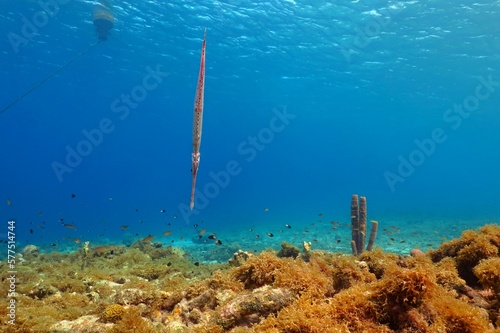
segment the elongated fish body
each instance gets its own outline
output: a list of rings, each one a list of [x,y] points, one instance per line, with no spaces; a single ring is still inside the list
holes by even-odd
[[[192,171],[192,189],[191,194],[190,209],[194,209],[195,190],[197,173],[200,161],[200,149],[202,130],[203,109],[204,103],[204,93],[205,71],[206,34],[206,28],[205,30],[201,53],[200,67],[195,98],[193,121],[193,141],[192,164],[191,173]]]

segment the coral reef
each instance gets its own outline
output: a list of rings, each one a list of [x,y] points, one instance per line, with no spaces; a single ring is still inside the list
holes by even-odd
[[[465,231],[460,238],[444,243],[437,249],[416,255],[400,256],[377,249],[353,255],[312,250],[309,243],[302,256],[296,247],[283,242],[280,252],[266,251],[257,254],[241,251],[236,252],[230,264],[195,264],[187,259],[183,252],[144,242],[128,248],[114,245],[100,248],[84,247],[73,253],[39,253],[17,267],[17,301],[20,305],[15,325],[1,322],[0,331],[8,333],[81,333],[86,332],[105,333],[148,332],[275,333],[279,332],[296,333],[378,332],[383,333],[500,333],[500,226],[488,225],[476,231]],[[1,279],[7,278],[7,263],[0,261]],[[7,309],[5,301],[1,299],[0,316],[6,319]],[[8,294],[8,284],[1,284],[0,293]]]

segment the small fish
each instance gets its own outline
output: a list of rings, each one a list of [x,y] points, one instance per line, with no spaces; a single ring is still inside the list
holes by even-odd
[[[172,231],[165,231],[164,233],[163,231],[163,236],[168,236],[174,232]]]
[[[173,263],[169,261],[167,264],[167,266],[171,266],[172,264]]]
[[[123,231],[127,229],[129,226],[127,225],[123,225],[119,228],[121,228],[122,231],[123,229]]]
[[[54,243],[51,243],[50,246],[55,247],[58,245]]]
[[[199,239],[204,238],[202,237],[204,236],[200,235],[196,237],[198,238],[196,239]]]
[[[275,236],[271,233],[267,233],[267,234],[269,237],[273,237]]]
[[[206,229],[203,229],[199,231],[199,235],[203,235],[206,231]]]
[[[264,208],[264,212],[268,212],[270,210],[268,208]]]
[[[173,218],[176,219],[177,217],[177,215],[174,215]]]
[[[256,235],[255,239],[256,237],[257,239],[261,236],[257,235]]]
[[[71,198],[75,198],[76,196],[76,194],[71,194]]]
[[[30,234],[33,234],[33,229],[30,229]]]
[[[215,244],[218,245],[222,245],[222,242],[220,240],[216,240]]]
[[[339,239],[335,241],[338,243],[340,243],[342,241]]]
[[[193,225],[196,230],[198,226],[198,225],[199,224],[195,224]]]
[[[74,229],[77,227],[73,224],[65,223],[62,223],[63,226],[70,229]]]
[[[64,220],[65,219],[61,218],[60,217],[59,222],[63,222]]]
[[[291,229],[291,226],[289,224],[285,224],[285,227]]]
[[[167,211],[165,209],[161,209],[160,211],[161,213],[165,213]]]
[[[212,234],[208,236],[208,239],[212,239],[212,240],[216,239],[216,234]]]
[[[320,216],[320,217],[324,215],[321,213],[319,213],[318,216]]]
[[[195,266],[199,266],[200,265],[199,262],[195,262],[194,264]]]
[[[80,243],[80,239],[79,238],[75,238],[74,241],[77,245],[78,244]]]
[[[156,236],[150,235],[146,237],[141,241],[145,242],[149,242]]]
[[[7,204],[8,206],[12,206],[12,201],[9,199],[7,199]]]

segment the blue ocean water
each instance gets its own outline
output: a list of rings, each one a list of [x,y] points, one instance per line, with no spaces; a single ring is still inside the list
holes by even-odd
[[[497,221],[500,216],[498,166],[500,162],[500,76],[497,70],[500,53],[500,1],[352,1],[337,3],[322,1],[110,1],[115,23],[108,39],[98,44],[92,14],[99,1],[55,0],[28,1],[2,0],[0,62],[2,69],[0,103],[0,219],[4,228],[0,233],[5,239],[8,220],[15,219],[18,245],[36,244],[47,250],[79,247],[74,238],[93,244],[125,243],[151,235],[168,245],[217,247],[205,236],[215,232],[225,247],[248,249],[278,248],[283,239],[298,246],[304,241],[315,241],[314,248],[349,251],[351,194],[367,196],[369,219],[380,221],[379,247],[403,252],[412,247],[437,247],[440,241],[460,235],[462,230]],[[207,42],[204,120],[195,210],[189,211],[193,108],[204,28]],[[10,104],[53,73],[57,73],[7,109]],[[196,238],[201,229],[208,230],[202,241]]]

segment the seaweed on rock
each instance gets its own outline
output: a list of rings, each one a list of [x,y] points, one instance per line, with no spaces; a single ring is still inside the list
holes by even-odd
[[[17,300],[22,308],[17,314],[15,326],[1,323],[0,331],[10,333],[95,332],[124,333],[129,332],[294,333],[378,332],[383,333],[500,333],[500,261],[499,256],[500,226],[488,225],[477,231],[465,231],[461,238],[445,243],[425,256],[405,257],[383,252],[379,249],[356,256],[309,250],[306,261],[293,250],[280,259],[273,250],[246,256],[235,265],[196,265],[167,248],[161,254],[160,248],[144,244],[133,249],[127,248],[116,252],[92,256],[83,271],[80,271],[81,253],[39,255],[30,259],[30,267],[18,265],[18,276],[23,282],[18,285]],[[6,317],[7,306],[1,306],[0,315]],[[5,269],[0,278],[6,279]],[[8,291],[3,283],[0,290]]]

